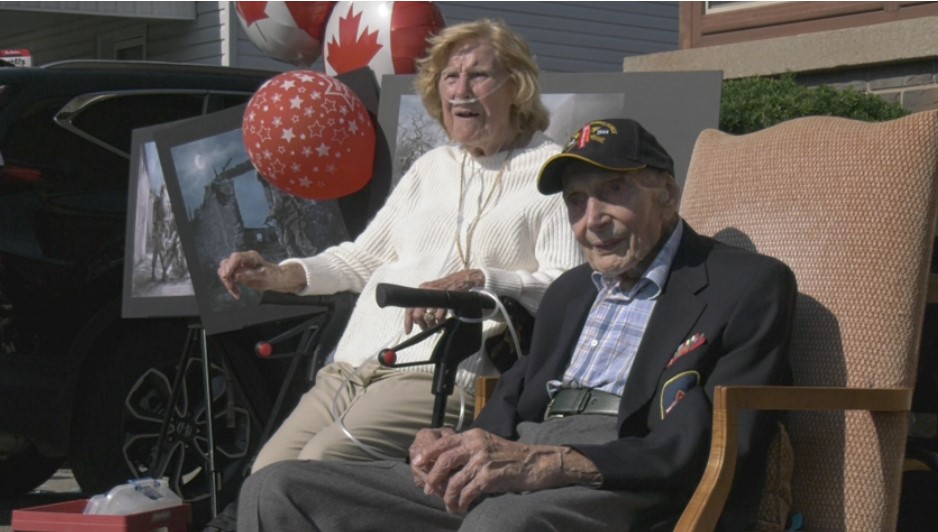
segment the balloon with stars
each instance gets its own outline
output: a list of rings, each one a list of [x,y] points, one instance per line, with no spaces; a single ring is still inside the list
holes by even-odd
[[[246,108],[242,126],[244,143],[249,157],[260,175],[277,188],[305,199],[324,200],[337,198],[356,192],[365,186],[371,178],[374,164],[375,134],[373,123],[364,105],[355,93],[340,81],[322,73],[306,70],[295,70],[280,74],[266,82],[251,98]]]

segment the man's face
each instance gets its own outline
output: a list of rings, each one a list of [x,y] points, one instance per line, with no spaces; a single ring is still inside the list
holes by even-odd
[[[563,173],[563,197],[574,234],[592,268],[608,277],[617,277],[627,273],[640,275],[654,258],[653,253],[663,236],[670,228],[676,217],[677,187],[673,180],[660,175],[656,170],[647,169],[631,172],[612,172],[578,162],[570,162]]]

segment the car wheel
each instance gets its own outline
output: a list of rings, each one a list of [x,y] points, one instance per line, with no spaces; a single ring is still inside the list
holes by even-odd
[[[65,458],[54,458],[41,455],[32,444],[24,444],[20,450],[0,455],[0,499],[19,496],[27,493],[34,489],[51,477],[62,463]]]
[[[210,516],[211,492],[206,458],[210,452],[202,361],[196,338],[187,345],[186,324],[172,321],[144,320],[121,328],[99,343],[106,353],[86,371],[74,416],[69,458],[77,480],[86,493],[101,493],[132,478],[167,478],[171,489],[193,505],[193,523],[205,522]],[[210,366],[211,405],[214,435],[214,462],[219,491],[217,498],[219,508],[236,496],[260,435],[258,424],[251,415],[227,365],[212,356]],[[188,346],[187,355],[182,364],[174,408],[170,406],[180,356]],[[163,438],[162,454],[156,451],[162,432]]]

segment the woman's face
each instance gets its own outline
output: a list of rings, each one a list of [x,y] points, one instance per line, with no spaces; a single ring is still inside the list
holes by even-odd
[[[491,155],[509,146],[518,134],[511,122],[510,110],[513,99],[513,88],[507,81],[507,74],[497,62],[494,48],[488,41],[473,39],[456,45],[440,75],[439,91],[442,102],[443,122],[450,137],[475,155]]]

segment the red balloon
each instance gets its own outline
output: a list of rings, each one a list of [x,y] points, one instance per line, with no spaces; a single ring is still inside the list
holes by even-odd
[[[337,79],[315,71],[296,70],[280,74],[265,83],[251,98],[245,111],[242,128],[245,146],[250,159],[261,176],[277,188],[303,198],[318,200],[334,199],[359,191],[371,178],[374,164],[375,132],[371,119],[363,103],[353,91]]]
[[[298,27],[322,44],[326,25],[336,2],[332,1],[311,2],[295,1],[289,1],[284,3]]]
[[[427,46],[426,40],[445,26],[442,15],[437,6],[431,2],[397,2],[393,10],[390,29],[392,58],[394,66],[394,73],[416,73],[416,60],[425,55]]]
[[[301,67],[307,67],[314,63],[321,55],[325,26],[336,2],[271,2],[237,1],[235,5],[239,20],[252,42],[268,55]]]
[[[325,70],[330,75],[340,74],[368,66],[374,71],[379,84],[384,74],[407,74],[416,72],[416,60],[426,54],[426,39],[444,27],[444,20],[438,7],[432,2],[345,2],[336,3],[325,29],[323,40],[325,44],[324,56]]]

